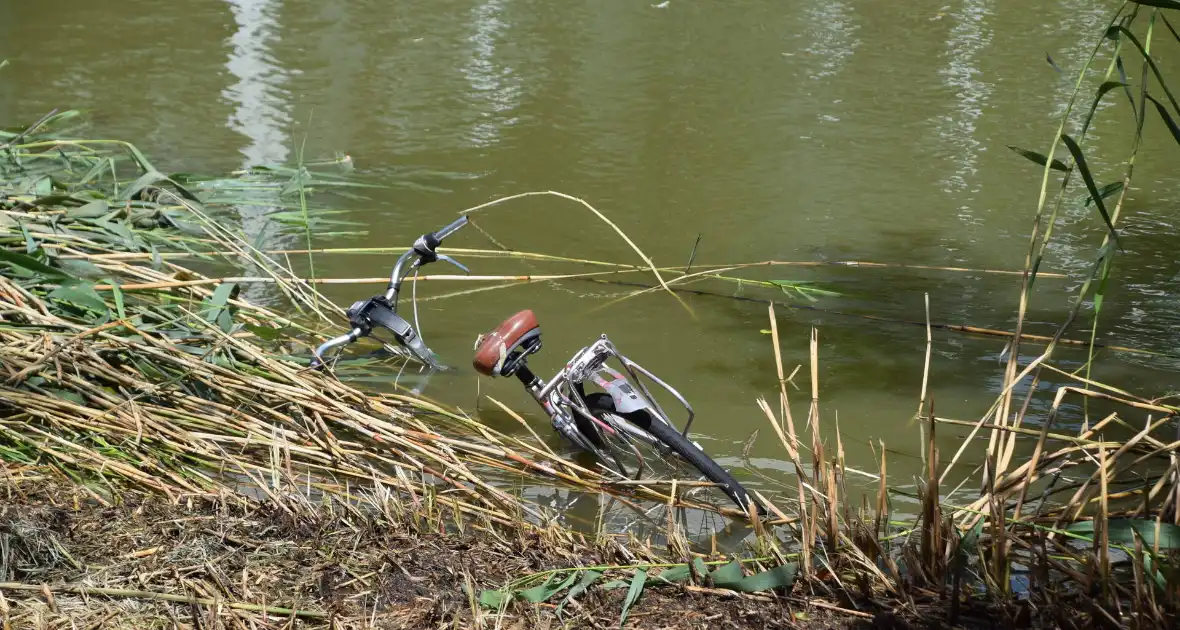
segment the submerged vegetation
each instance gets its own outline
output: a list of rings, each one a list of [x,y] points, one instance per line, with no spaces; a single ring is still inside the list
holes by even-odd
[[[1121,6],[1078,73],[1075,91],[1047,152],[1013,148],[1043,169],[1002,387],[993,406],[972,422],[936,414],[937,379],[930,379],[930,315],[925,376],[914,424],[925,440],[923,476],[907,489],[890,476],[885,442],[870,470],[846,460],[838,425],[820,413],[819,331],[811,334],[807,418],[793,417],[773,299],[825,295],[810,284],[742,279],[725,274],[770,263],[657,268],[617,226],[576,198],[619,233],[646,265],[565,259],[532,253],[466,250],[468,254],[586,266],[590,272],[481,278],[496,283],[571,280],[616,281],[625,274],[653,274],[656,284],[638,291],[675,291],[702,277],[768,290],[768,327],[780,391],[756,404],[792,471],[757,496],[770,511],[766,518],[696,501],[691,480],[623,482],[558,455],[541,441],[498,432],[451,408],[415,396],[371,393],[305,367],[310,348],[329,334],[341,312],[293,269],[287,255],[314,253],[309,235],[350,228],[313,204],[314,192],[358,185],[329,171],[342,162],[253,170],[224,179],[164,174],[130,143],[72,137],[73,113],[52,114],[28,128],[0,132],[0,454],[6,478],[0,521],[0,612],[10,628],[70,623],[132,627],[509,627],[564,623],[575,626],[922,625],[1170,628],[1180,620],[1180,407],[1173,392],[1137,393],[1091,378],[1103,301],[1116,277],[1119,227],[1148,124],[1161,125],[1180,143],[1180,108],[1151,54],[1153,40],[1180,37],[1173,25],[1178,2],[1145,0]],[[1060,213],[1076,202],[1091,210],[1107,232],[1063,323],[1036,355],[1023,328]],[[624,504],[666,506],[657,541],[569,531],[553,513],[511,489],[521,483],[611,495]],[[1125,95],[1135,134],[1121,171],[1107,182],[1089,166],[1086,140],[1103,100]],[[732,553],[689,538],[675,515],[682,510],[710,510],[749,523],[748,548]],[[243,205],[266,208],[267,216],[305,236],[307,249],[268,253],[230,229]],[[242,284],[268,282],[300,313],[289,317],[243,298]],[[1088,346],[1091,360],[1072,373],[1054,364],[1055,351],[1066,341]],[[1067,380],[1040,413],[1033,404],[1044,369]],[[1086,414],[1079,427],[1063,423],[1059,410],[1078,401]],[[936,437],[949,431],[963,438],[954,454],[939,452]],[[848,487],[852,475],[876,480],[872,497]],[[250,278],[208,275],[225,266],[256,270]]]

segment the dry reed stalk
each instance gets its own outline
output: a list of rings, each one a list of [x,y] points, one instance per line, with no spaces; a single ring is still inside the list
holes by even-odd
[[[929,373],[932,349],[932,337],[929,294],[925,293],[924,298],[926,321],[926,346],[920,397],[916,413],[914,418],[920,418],[921,412],[926,403],[929,378]]]
[[[1065,387],[1058,391],[1050,411],[1042,427],[1032,456],[1027,467],[1027,472],[1015,506],[1013,510],[1013,521],[1019,521],[1028,490],[1032,483],[1033,476],[1038,469],[1040,460],[1045,444],[1061,403],[1066,393]]]
[[[923,569],[926,573],[927,579],[933,583],[940,583],[944,572],[941,549],[943,545],[942,536],[942,516],[939,492],[938,455],[936,444],[936,424],[934,420],[933,400],[929,408],[929,433],[927,438],[926,477],[922,495],[923,514],[922,519],[921,552]]]
[[[45,594],[52,601],[52,593],[66,593],[89,596],[175,602],[205,606],[223,605],[234,610],[249,611],[294,618],[324,619],[329,616],[324,612],[300,610],[242,602],[225,601],[209,597],[196,597],[149,591],[106,588],[70,584],[50,586],[45,584],[36,585],[13,582],[0,583],[0,590],[19,591],[31,591]]]
[[[598,218],[614,230],[646,264],[655,276],[658,282],[691,316],[695,317],[691,308],[675,293],[669,288],[663,277],[652,261],[620,228],[597,209],[587,202],[577,197],[554,191],[532,191],[499,198],[489,202],[466,209],[460,213],[465,215],[513,200],[528,197],[545,195],[554,196],[576,202],[592,212]]]
[[[798,441],[790,408],[788,392],[786,387],[787,383],[784,373],[777,321],[773,302],[768,307],[768,311],[777,376],[779,384],[780,402],[780,416],[786,423],[786,433],[790,438],[789,444],[784,438],[783,443],[787,448],[788,453],[792,461],[798,461]],[[783,438],[783,428],[777,423],[773,423],[778,435]],[[773,414],[770,415],[773,420]]]
[[[1098,451],[1100,486],[1100,510],[1094,521],[1094,550],[1096,554],[1098,577],[1102,584],[1104,605],[1109,605],[1110,587],[1108,579],[1110,575],[1109,540],[1109,531],[1107,525],[1109,517],[1107,463],[1106,449],[1100,446]]]
[[[697,268],[707,269],[716,272],[721,269],[744,269],[760,267],[829,267],[907,269],[1002,275],[1021,275],[1023,271],[889,263],[865,261],[792,261],[766,260],[754,262],[733,263],[695,264]],[[439,247],[440,252],[478,258],[508,258],[611,267],[630,270],[643,270],[635,265],[606,261],[567,257],[533,252],[454,247]],[[410,248],[406,246],[399,246],[265,250],[261,253],[272,256],[316,254],[327,255],[353,255],[398,254]],[[74,254],[64,255],[64,259],[119,260],[150,260],[153,255],[139,252],[114,252],[89,256]],[[204,256],[226,257],[237,256],[237,251],[215,251],[203,252],[162,252],[157,255],[163,259],[180,259]],[[1068,275],[1043,271],[1038,277],[1064,279]],[[658,267],[661,272],[676,273],[688,273],[682,269],[670,267]]]
[[[342,408],[338,398],[332,399],[309,394],[306,375],[300,375],[281,364],[272,361],[243,341],[208,328],[221,340],[276,375],[291,379],[293,387],[272,380],[262,381],[241,375],[217,366],[184,359],[180,360],[181,373],[202,381],[207,387],[232,397],[257,397],[260,392],[273,391],[283,397],[284,403],[309,404],[308,411],[300,415],[325,417],[334,422],[343,421],[346,428],[359,432],[378,442],[385,442],[408,450],[394,461],[420,468],[425,465],[410,454],[415,452],[440,464],[440,470],[450,470],[477,486],[482,484],[460,461],[423,447],[413,439],[427,440],[466,451],[471,458],[481,453],[493,453],[517,462],[530,462],[526,469],[532,469],[530,460],[514,455],[502,447],[483,446],[427,432],[407,431],[370,417],[357,417],[354,410]],[[168,447],[188,451],[200,461],[216,461],[223,457],[216,449],[199,445],[237,442],[247,449],[260,442],[258,435],[288,435],[283,439],[284,453],[297,455],[302,466],[314,465],[313,461],[321,458],[319,451],[302,446],[293,449],[291,439],[308,444],[320,444],[319,448],[330,448],[319,436],[300,427],[293,433],[286,426],[277,434],[273,430],[239,429],[256,437],[244,440],[233,436],[221,436],[211,432],[169,427],[179,419],[194,427],[203,423],[203,419],[193,416],[177,416],[174,410],[135,402],[131,400],[122,402],[111,400],[108,413],[114,412],[121,433],[137,435],[142,446],[143,426],[165,427],[165,431],[176,437],[186,436]],[[92,453],[84,451],[82,460],[75,457],[68,460],[77,463],[83,461],[103,462],[103,468],[162,490],[151,478],[139,474],[121,463],[95,457]],[[153,360],[174,363],[181,358],[169,345],[148,334],[142,340],[153,345],[134,349]],[[223,407],[227,413],[231,408],[175,392],[170,395],[174,400],[195,410],[210,407]],[[362,400],[366,398],[353,391],[343,392],[342,385],[328,381],[328,390],[345,399]],[[289,422],[287,417],[274,413],[271,406],[264,404],[253,408],[280,423]],[[378,399],[370,402],[391,411],[406,408],[404,402],[388,400],[383,403]],[[370,474],[367,466],[354,469],[345,466],[341,470],[357,478],[368,478]],[[51,452],[60,457],[66,456],[60,450],[50,449],[42,436],[42,441],[24,439],[26,443]],[[23,356],[26,375],[35,372],[39,366],[34,358]],[[118,335],[98,335],[105,342],[126,347],[126,343]],[[104,364],[88,361],[94,373],[113,374]],[[231,458],[231,467],[243,470],[254,468],[241,460]],[[486,496],[497,497],[503,502],[510,499],[485,485]],[[587,485],[585,478],[566,476],[565,481]],[[357,453],[336,452],[336,457],[344,456],[346,460],[356,458]],[[74,327],[81,334],[94,334],[92,328]],[[65,354],[70,345],[63,345],[61,353]],[[57,418],[56,422],[69,424],[68,420]],[[594,487],[597,482],[590,481],[588,487]],[[187,314],[196,319],[195,314],[188,310]],[[139,386],[133,379],[128,385]],[[136,409],[136,414],[129,413],[128,409]],[[382,457],[375,454],[361,457]],[[195,487],[189,486],[185,490],[192,491]],[[6,361],[9,366],[19,364]],[[25,405],[33,404],[26,398]],[[401,484],[389,483],[394,488]],[[70,413],[79,413],[79,407]],[[444,473],[440,478],[449,479]],[[14,292],[5,290],[6,295]],[[345,419],[351,415],[352,421]]]
[[[405,281],[410,283],[436,281],[493,282],[531,283],[559,280],[580,279],[637,272],[632,269],[570,274],[530,275],[476,275],[432,274],[406,277]],[[228,284],[291,284],[286,281],[270,277],[244,276],[231,276],[219,278],[204,278],[189,280],[171,280],[118,285],[119,289],[125,291],[152,290],[203,286],[207,287]],[[301,279],[295,284],[314,285],[351,285],[362,284],[387,285],[389,281],[388,275],[380,277],[330,278]],[[93,286],[94,290],[109,291],[113,289],[112,285],[100,283]],[[110,268],[101,264],[100,268]]]

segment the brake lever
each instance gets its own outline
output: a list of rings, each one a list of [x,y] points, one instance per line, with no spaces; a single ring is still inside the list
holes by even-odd
[[[433,354],[424,342],[420,334],[403,318],[394,312],[385,300],[371,300],[363,315],[374,325],[382,327],[390,331],[401,345],[405,347],[426,366],[439,371],[447,369],[434,358]]]
[[[442,260],[451,264],[457,267],[463,271],[467,274],[471,273],[469,269],[461,263],[455,259],[449,256],[442,254],[436,254],[437,260]]]

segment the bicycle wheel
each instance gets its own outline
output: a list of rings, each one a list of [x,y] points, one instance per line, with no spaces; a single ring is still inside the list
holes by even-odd
[[[639,410],[627,413],[621,413],[615,410],[614,402],[608,394],[596,392],[585,395],[585,400],[589,408],[595,415],[609,413],[625,419],[642,429],[671,450],[697,470],[709,481],[716,484],[739,508],[745,511],[752,500],[744,487],[723,468],[669,424],[655,419],[647,411]],[[755,502],[759,514],[766,514],[765,509]]]

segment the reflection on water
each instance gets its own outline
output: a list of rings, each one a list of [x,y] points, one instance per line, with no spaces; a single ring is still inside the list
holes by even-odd
[[[1050,32],[1069,32],[1087,35],[1069,40],[1064,48],[1053,55],[1054,61],[1063,71],[1056,86],[1057,93],[1051,109],[1046,112],[1056,122],[1064,113],[1070,97],[1074,90],[1076,77],[1082,66],[1093,50],[1098,34],[1109,22],[1111,16],[1110,7],[1085,0],[1059,0],[1061,8],[1056,19],[1046,20],[1045,27]],[[1099,55],[1092,67],[1096,71],[1105,72],[1109,59],[1107,55]],[[1073,121],[1079,125],[1088,108],[1088,103],[1086,107],[1075,107],[1072,113]],[[1100,108],[1110,107],[1117,99],[1107,97]],[[1121,98],[1121,94],[1111,93],[1116,97]],[[1082,102],[1087,101],[1083,95]]]
[[[568,527],[587,534],[606,532],[617,535],[632,535],[641,540],[648,540],[655,546],[666,545],[670,524],[674,522],[679,532],[696,544],[709,544],[711,538],[720,549],[737,549],[752,531],[748,523],[731,519],[712,511],[692,508],[678,508],[670,510],[667,505],[628,497],[616,497],[608,494],[588,493],[558,488],[532,487],[523,490],[522,497],[538,506],[544,514],[558,518]],[[687,493],[681,493],[679,497],[691,502],[695,497]]]
[[[227,124],[232,129],[248,137],[251,143],[239,150],[245,158],[244,166],[286,163],[289,156],[286,129],[290,124],[283,85],[286,81],[287,75],[270,53],[271,45],[279,39],[277,15],[282,0],[225,0],[230,6],[237,28],[227,41],[230,51],[226,67],[238,81],[222,91],[222,97],[233,103],[234,107]]]
[[[227,41],[230,51],[225,66],[238,81],[222,91],[222,97],[234,105],[226,126],[249,138],[249,144],[238,150],[244,156],[243,167],[285,164],[290,156],[286,129],[290,123],[283,86],[287,76],[270,52],[272,43],[279,39],[277,15],[281,6],[281,0],[228,0],[237,28]],[[261,247],[276,247],[280,241],[274,234],[267,234],[267,214],[275,208],[245,205],[238,207],[243,231],[250,242]],[[246,298],[266,303],[266,286],[250,285],[246,287]]]
[[[1095,207],[1076,203],[1066,203],[1061,210],[1060,225],[1068,227],[1051,243],[1051,252],[1062,261],[1060,266],[1078,278],[1089,275],[1097,244],[1092,237],[1096,223]],[[1084,139],[1088,165],[1102,176],[1102,169],[1117,164],[1125,155],[1126,149],[1121,142],[1125,127],[1110,129],[1103,122],[1106,110],[1117,110],[1107,120],[1121,116],[1130,117],[1129,105],[1121,90],[1116,89],[1108,93],[1098,105],[1093,123]],[[1062,70],[1055,85],[1057,96],[1051,114],[1054,124],[1063,115],[1075,88],[1077,74],[1093,50],[1095,42],[1093,37],[1072,40],[1059,56],[1066,61],[1053,59]],[[1108,23],[1111,14],[1104,8],[1082,0],[1062,0],[1065,16],[1062,23],[1052,26],[1082,33],[1096,33]],[[1089,87],[1081,91],[1070,115],[1072,127],[1066,131],[1077,138],[1083,121],[1089,110],[1093,92],[1109,67],[1109,57],[1100,54],[1091,66]],[[1071,196],[1079,202],[1082,194],[1080,182],[1074,180],[1076,194]],[[1103,136],[1109,134],[1116,142],[1104,149]],[[1118,80],[1117,70],[1113,70],[1112,78]],[[1064,152],[1064,147],[1059,147],[1058,152]]]
[[[809,76],[813,79],[822,79],[836,75],[843,68],[859,46],[861,41],[855,35],[860,26],[856,24],[853,10],[847,3],[836,0],[830,1],[819,0],[806,3],[803,9],[803,23],[807,25],[806,34],[807,44],[804,50],[808,56]]]
[[[469,38],[471,45],[470,57],[461,70],[472,90],[470,96],[477,110],[478,119],[469,133],[468,140],[475,147],[485,147],[498,141],[502,129],[514,125],[518,120],[510,114],[517,108],[522,90],[519,76],[512,67],[498,58],[498,50],[507,25],[501,18],[507,3],[503,0],[485,0],[471,9],[471,21],[474,32]]]
[[[978,154],[987,149],[976,136],[977,124],[993,88],[992,84],[981,79],[980,63],[993,38],[988,20],[992,13],[992,0],[966,0],[961,8],[948,16],[954,23],[947,41],[947,66],[939,71],[949,86],[956,91],[951,111],[938,120],[938,130],[941,137],[949,141],[953,147],[954,170],[947,173],[942,181],[943,191],[949,193],[978,193],[978,183],[968,183],[977,173]],[[958,214],[961,219],[978,225],[982,223],[982,218],[972,212],[974,196],[961,197]]]

